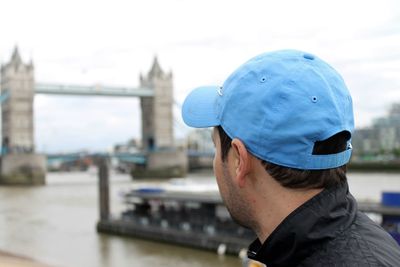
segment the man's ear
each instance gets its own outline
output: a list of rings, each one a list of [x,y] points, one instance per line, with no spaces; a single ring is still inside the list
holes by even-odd
[[[243,142],[236,138],[232,140],[231,145],[233,152],[233,159],[237,181],[239,186],[242,187],[245,185],[246,179],[247,174],[250,172],[251,168],[251,159],[250,154],[247,150]]]

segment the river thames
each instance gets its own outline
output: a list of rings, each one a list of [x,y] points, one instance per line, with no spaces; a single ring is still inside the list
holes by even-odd
[[[110,235],[98,234],[95,227],[99,216],[98,203],[98,181],[96,169],[87,172],[67,173],[47,173],[47,186],[31,187],[0,187],[0,250],[29,257],[54,266],[64,267],[159,266],[171,267],[190,266],[212,266],[238,267],[242,266],[239,258],[235,256],[220,256],[215,253],[172,245]],[[385,173],[349,173],[348,178],[351,191],[359,201],[380,201],[381,191],[400,191],[400,175]],[[122,191],[126,191],[136,183],[128,175],[118,174],[112,174],[110,178],[111,213],[117,217],[124,208],[120,195]],[[175,181],[194,183],[206,183],[216,188],[212,175],[191,175],[185,179]]]

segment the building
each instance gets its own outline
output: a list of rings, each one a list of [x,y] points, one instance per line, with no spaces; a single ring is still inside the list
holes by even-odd
[[[203,129],[195,129],[188,134],[187,139],[187,149],[190,151],[194,151],[198,152],[207,153],[214,152],[215,148],[211,137],[212,133],[212,129],[210,128],[205,128]]]
[[[190,132],[187,137],[187,146],[189,162],[189,170],[200,169],[208,169],[212,168],[215,149],[211,136],[212,134],[212,128],[205,128],[203,129],[196,129]]]
[[[374,120],[372,126],[367,128],[357,129],[356,130],[353,137],[354,155],[357,157],[385,155],[396,155],[400,149],[400,102],[392,105],[387,115],[387,116],[379,118]]]

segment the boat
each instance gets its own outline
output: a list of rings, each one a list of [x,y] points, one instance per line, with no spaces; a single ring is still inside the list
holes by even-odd
[[[381,195],[381,203],[359,203],[359,209],[369,214],[379,215],[379,220],[377,221],[397,242],[400,246],[400,192],[394,191],[384,191]]]
[[[121,195],[127,208],[118,219],[99,221],[98,230],[102,232],[110,232],[116,234],[132,236],[187,246],[215,251],[219,254],[243,254],[247,247],[256,237],[252,231],[239,225],[233,221],[220,196],[217,187],[210,189],[209,185],[194,185],[170,184],[166,186],[138,186]]]

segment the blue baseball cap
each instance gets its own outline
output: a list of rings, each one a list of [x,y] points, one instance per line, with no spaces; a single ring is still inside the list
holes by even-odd
[[[223,128],[230,138],[237,138],[241,140],[252,154],[263,160],[282,166],[306,170],[327,169],[339,167],[347,163],[351,156],[352,149],[349,139],[347,149],[340,153],[325,155],[313,155],[314,142],[325,140],[339,132],[346,131],[351,135],[354,128],[352,101],[350,94],[340,74],[324,61],[311,54],[295,50],[281,50],[262,54],[251,59],[242,65],[228,77],[222,86],[207,86],[196,88],[186,97],[182,109],[182,116],[185,123],[192,127],[201,128],[219,126]]]

